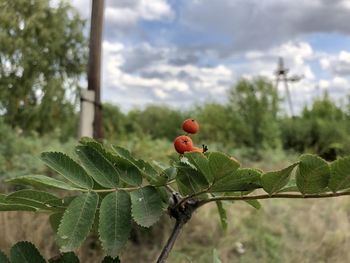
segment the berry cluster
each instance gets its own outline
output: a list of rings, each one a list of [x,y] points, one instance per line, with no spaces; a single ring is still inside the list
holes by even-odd
[[[183,154],[184,152],[188,152],[195,151],[201,153],[203,153],[207,151],[207,146],[203,145],[203,149],[193,146],[193,144],[192,139],[187,135],[190,134],[194,134],[198,132],[199,130],[199,125],[196,120],[192,119],[188,119],[183,122],[182,129],[188,134],[179,136],[175,139],[174,144],[175,149],[179,154]]]

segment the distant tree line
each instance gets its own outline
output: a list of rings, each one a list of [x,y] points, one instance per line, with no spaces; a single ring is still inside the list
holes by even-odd
[[[126,138],[131,135],[143,136],[147,134],[151,138],[162,138],[172,141],[181,131],[181,123],[186,118],[196,118],[201,126],[201,132],[197,135],[197,140],[205,143],[218,142],[235,147],[248,147],[258,151],[264,149],[281,147],[286,150],[291,150],[299,152],[315,152],[328,159],[334,159],[337,154],[341,155],[350,152],[350,139],[348,135],[350,131],[350,102],[342,107],[330,99],[328,93],[324,93],[323,97],[315,99],[310,106],[305,106],[299,116],[289,117],[280,108],[281,101],[276,90],[268,80],[262,78],[258,78],[252,81],[242,79],[228,91],[229,102],[225,104],[213,103],[204,104],[187,111],[181,111],[164,106],[151,105],[142,110],[132,110],[124,115],[116,105],[104,104],[105,130],[108,139],[115,140]]]

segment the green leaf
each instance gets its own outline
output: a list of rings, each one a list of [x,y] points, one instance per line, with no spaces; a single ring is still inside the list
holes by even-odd
[[[120,263],[120,262],[119,258],[113,258],[109,256],[106,256],[101,263]]]
[[[198,152],[186,152],[184,155],[193,166],[206,178],[209,183],[210,183],[213,181],[214,177],[212,173],[211,169],[209,165],[209,161],[207,157],[203,154]]]
[[[9,203],[23,205],[37,208],[38,209],[49,210],[53,209],[53,208],[50,202],[54,200],[59,200],[57,197],[49,193],[41,191],[35,190],[21,190],[12,193],[7,196],[5,200]]]
[[[228,224],[227,219],[227,215],[226,210],[223,206],[223,202],[221,201],[216,201],[216,203],[220,219],[221,225],[224,231],[226,232],[227,230]]]
[[[331,174],[328,187],[334,192],[341,190],[350,188],[350,157],[345,157],[347,158],[342,158],[335,161],[331,163],[330,168],[331,170]]]
[[[15,204],[11,202],[6,200],[6,196],[0,194],[0,211],[33,211],[33,212],[37,211],[37,208],[31,206],[18,204]]]
[[[127,184],[133,186],[138,186],[142,184],[142,176],[140,170],[132,163],[126,159],[122,157],[118,156],[113,156],[114,160],[114,163],[119,173],[120,179]]]
[[[213,263],[222,263],[222,261],[220,259],[216,249],[214,249],[213,252]]]
[[[67,253],[63,253],[57,257],[55,257],[49,260],[49,263],[78,263],[80,262],[78,257],[73,253],[75,252],[69,252]]]
[[[154,169],[150,163],[140,159],[138,161],[137,159],[136,165],[139,169],[141,173],[150,184],[152,184],[157,182],[158,172]]]
[[[50,215],[49,220],[52,230],[57,234],[59,226],[61,222],[63,216],[63,212],[57,212],[59,213],[54,213]]]
[[[210,189],[211,192],[226,192],[243,191],[247,191],[255,189],[260,188],[260,181],[261,173],[254,169],[243,168],[237,170],[232,174],[228,176],[223,177],[219,180],[215,182]]]
[[[47,262],[45,260],[33,244],[29,242],[23,241],[17,243],[11,248],[10,253],[10,257],[11,263],[43,263]]]
[[[111,163],[97,151],[91,147],[85,146],[77,146],[76,149],[77,154],[83,165],[86,169],[90,176],[94,178],[94,180],[104,187],[111,188],[115,188],[118,186],[119,178],[119,173],[115,168],[112,163]]]
[[[295,178],[291,178],[285,187],[278,191],[278,193],[285,192],[300,192],[297,186],[296,185],[296,180]]]
[[[261,207],[261,205],[259,201],[254,199],[255,200],[245,200],[246,203],[250,205],[256,209],[260,209]]]
[[[298,164],[299,163],[294,163],[288,167],[281,170],[277,171],[268,172],[262,175],[261,179],[261,183],[264,190],[271,195],[272,194],[277,192],[285,186],[286,186],[291,176],[293,170]]]
[[[157,182],[156,177],[158,176],[158,172],[151,166],[151,164],[141,159],[137,160],[132,156],[128,150],[122,147],[117,146],[113,145],[112,147],[116,154],[121,157],[127,160],[138,168],[143,176],[144,177],[146,178],[148,182],[152,184]]]
[[[137,160],[132,156],[128,150],[122,147],[114,145],[112,145],[112,149],[120,156],[128,160],[133,163],[137,162]]]
[[[74,184],[80,187],[87,189],[91,189],[93,186],[93,182],[92,180],[81,166],[65,154],[58,152],[45,152],[41,154],[41,159],[50,167],[59,173]]]
[[[66,190],[79,190],[79,188],[74,187],[66,183],[53,178],[41,175],[30,175],[28,176],[23,176],[7,180],[6,182],[19,185],[30,185],[37,188],[54,188]]]
[[[147,186],[138,190],[131,192],[132,212],[133,219],[141,226],[148,227],[154,224],[160,217],[162,213],[162,207],[161,198],[158,192],[155,187],[151,186]]]
[[[154,182],[152,182],[152,185],[155,186],[163,186],[167,184],[167,182],[171,181],[171,180],[175,179],[177,173],[177,169],[173,167],[170,167],[160,172],[159,176],[156,177]]]
[[[102,245],[107,255],[112,256],[113,258],[117,257],[126,244],[128,240],[130,234],[131,228],[131,203],[130,196],[127,192],[123,191],[117,191],[109,194],[103,199],[101,205],[100,209],[99,230],[100,240],[102,241]]]
[[[177,165],[178,172],[176,177],[176,181],[179,188],[180,193],[183,195],[190,195],[201,191],[207,188],[209,185],[205,177],[199,171],[194,169],[189,165],[185,163],[182,162]]]
[[[73,250],[78,247],[85,239],[89,233],[93,223],[98,203],[98,195],[94,192],[90,192],[81,195],[75,198],[70,204],[64,213],[61,223],[58,230],[57,239],[58,243],[61,248],[61,251],[65,252]]]
[[[0,250],[0,263],[10,263],[10,262],[7,256]]]
[[[328,185],[330,174],[330,168],[327,162],[320,157],[308,154],[300,156],[300,162],[296,171],[296,183],[298,188],[301,193],[306,194],[318,193],[324,190]]]
[[[209,166],[211,170],[211,172],[214,178],[214,181],[220,180],[220,179],[229,175],[231,175],[238,169],[240,165],[237,161],[230,159],[230,157],[222,153],[218,152],[210,152],[209,157]]]

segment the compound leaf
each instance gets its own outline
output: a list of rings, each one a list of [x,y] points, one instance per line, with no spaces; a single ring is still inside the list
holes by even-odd
[[[0,211],[34,211],[32,212],[39,210],[36,208],[31,206],[18,204],[11,203],[10,201],[6,200],[6,196],[0,194]]]
[[[207,157],[203,154],[198,152],[187,152],[186,151],[185,156],[192,165],[196,167],[196,168],[207,180],[210,184],[213,180],[213,175],[209,165],[209,161]]]
[[[298,167],[296,171],[296,184],[298,188],[301,193],[306,194],[318,193],[324,190],[328,185],[330,174],[330,168],[327,162],[321,158],[317,156],[309,154],[305,154],[300,157],[300,161]]]
[[[49,220],[52,230],[57,234],[59,226],[61,222],[63,216],[63,212],[57,212],[59,213],[54,213],[49,216]]]
[[[79,190],[79,188],[74,187],[66,183],[53,178],[41,175],[29,175],[27,176],[23,176],[7,180],[6,182],[19,185],[30,185],[37,188],[54,188],[66,190]]]
[[[127,192],[123,191],[117,191],[109,194],[103,199],[100,207],[99,230],[100,240],[102,241],[102,245],[107,255],[112,256],[113,258],[117,257],[121,250],[126,244],[128,240],[130,234],[131,228],[131,203],[130,196]]]
[[[87,146],[77,146],[76,149],[77,154],[83,165],[91,177],[98,183],[102,186],[108,188],[114,188],[118,186],[119,178],[119,174],[111,162],[109,161],[95,149],[91,147]]]
[[[96,210],[98,203],[98,195],[94,192],[90,192],[81,195],[75,198],[69,205],[64,214],[59,227],[57,235],[57,239],[58,243],[61,248],[61,251],[65,252],[73,250],[78,247],[85,239],[89,233],[93,224]]]
[[[11,248],[10,253],[10,257],[11,263],[43,263],[47,262],[45,260],[34,245],[32,243],[24,241],[22,241],[17,243]]]
[[[260,188],[260,181],[261,173],[254,169],[242,168],[244,169],[239,169],[227,176],[223,177],[218,180],[211,186],[210,191],[213,192],[226,192],[243,191],[247,191],[255,189]]]
[[[50,167],[59,173],[74,184],[80,187],[87,189],[91,189],[93,186],[93,182],[92,180],[81,166],[73,160],[68,156],[62,153],[58,152],[45,152],[41,154],[41,159]]]
[[[176,181],[179,188],[180,193],[186,196],[186,195],[190,195],[196,193],[205,189],[209,186],[208,182],[204,175],[197,170],[186,163],[182,162],[180,162],[177,166],[178,173],[177,173],[176,177]]]
[[[209,166],[213,175],[215,181],[232,174],[239,168],[240,164],[236,161],[232,159],[228,156],[222,153],[218,152],[210,152],[209,157]]]
[[[49,193],[41,191],[25,189],[26,190],[20,190],[12,193],[6,196],[5,200],[9,203],[27,206],[34,207],[38,209],[48,210],[53,209],[51,202],[55,201],[59,201],[59,199],[55,196]]]
[[[158,176],[158,171],[153,168],[151,164],[141,159],[137,160],[132,156],[128,150],[122,147],[113,145],[112,147],[116,154],[121,157],[127,160],[132,164],[136,166],[140,171],[143,177],[145,177],[149,183],[154,184],[152,183],[157,183],[157,181],[156,177]]]
[[[154,224],[160,217],[162,213],[162,208],[161,197],[155,187],[151,186],[147,186],[138,190],[131,192],[132,212],[133,219],[141,226],[148,227]]]
[[[142,176],[140,170],[132,163],[128,160],[120,156],[113,156],[114,160],[114,165],[115,163],[116,168],[119,172],[120,179],[124,182],[129,185],[136,186],[138,186],[142,184]]]
[[[261,179],[261,183],[263,188],[267,193],[272,194],[277,192],[287,185],[290,178],[293,170],[298,163],[294,163],[288,167],[281,170],[277,171],[268,172],[262,175]]]
[[[336,192],[336,191],[345,189],[350,188],[350,157],[345,157],[347,158],[342,158],[335,161],[331,163],[330,167],[331,171],[331,174],[328,187],[333,191]]]

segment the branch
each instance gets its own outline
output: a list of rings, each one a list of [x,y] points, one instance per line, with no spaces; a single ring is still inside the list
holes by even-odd
[[[168,259],[169,254],[173,247],[177,238],[186,222],[182,220],[178,219],[177,219],[173,230],[169,238],[160,255],[157,261],[157,263],[161,263],[166,262],[167,257]]]
[[[269,194],[250,196],[220,196],[211,198],[204,200],[199,201],[198,203],[198,207],[202,206],[210,202],[219,201],[231,200],[234,201],[257,200],[262,199],[281,198],[300,199],[325,198],[336,197],[350,195],[350,192],[339,192],[337,193],[313,194],[304,195],[296,194],[281,194],[267,195]]]
[[[161,263],[165,262],[169,255],[169,254],[173,247],[184,225],[190,220],[193,213],[198,207],[198,201],[194,200],[190,200],[183,202],[181,206],[176,206],[182,199],[178,200],[179,196],[175,193],[173,193],[172,200],[172,205],[168,207],[168,212],[170,216],[176,219],[176,223],[172,232],[157,261],[157,263]]]

